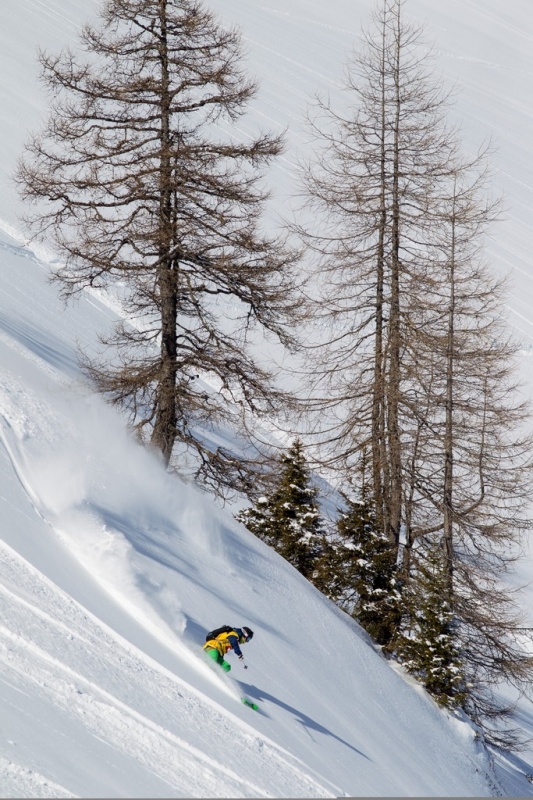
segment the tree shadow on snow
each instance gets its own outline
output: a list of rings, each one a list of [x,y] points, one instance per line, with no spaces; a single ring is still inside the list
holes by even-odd
[[[511,721],[524,733],[524,748],[522,753],[505,751],[495,747],[490,749],[494,752],[494,758],[496,774],[500,781],[505,787],[506,793],[515,797],[533,796],[533,702],[523,697],[520,703],[512,714]]]
[[[253,685],[244,683],[240,679],[238,682],[249,697],[260,701],[266,700],[277,705],[295,716],[296,720],[303,726],[312,740],[310,731],[314,731],[332,737],[359,755],[367,760],[371,760],[368,756],[357,748],[308,716],[272,695],[259,689]]]
[[[51,366],[72,377],[80,377],[80,370],[78,365],[76,353],[68,348],[63,342],[48,331],[38,328],[29,321],[16,319],[4,313],[0,321],[0,328],[24,347]]]

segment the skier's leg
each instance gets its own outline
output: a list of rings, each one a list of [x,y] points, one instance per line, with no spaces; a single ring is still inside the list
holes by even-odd
[[[223,659],[216,649],[206,648],[205,653],[211,658],[226,672],[229,672],[231,669],[231,665]]]
[[[220,663],[220,659],[222,658],[216,649],[208,648],[206,648],[205,651],[206,655],[211,658],[217,663]]]

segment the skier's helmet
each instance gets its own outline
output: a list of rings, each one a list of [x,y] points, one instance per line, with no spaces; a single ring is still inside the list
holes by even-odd
[[[245,641],[246,642],[250,641],[254,635],[252,630],[251,629],[247,627],[243,627],[242,630]]]

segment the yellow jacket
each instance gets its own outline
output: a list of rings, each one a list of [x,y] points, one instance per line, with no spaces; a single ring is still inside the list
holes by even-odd
[[[232,631],[219,634],[216,638],[208,640],[203,646],[203,649],[216,649],[222,658],[228,651],[233,649],[237,655],[241,655],[239,644],[239,637],[236,631],[232,629]]]

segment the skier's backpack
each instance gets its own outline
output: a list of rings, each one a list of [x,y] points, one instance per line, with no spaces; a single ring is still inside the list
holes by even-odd
[[[222,633],[229,633],[234,630],[234,628],[226,625],[209,632],[206,636],[206,642],[213,639],[217,639],[215,638]]]

